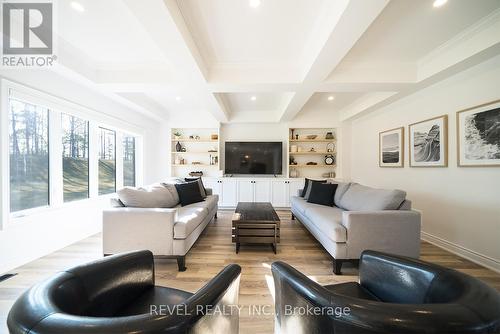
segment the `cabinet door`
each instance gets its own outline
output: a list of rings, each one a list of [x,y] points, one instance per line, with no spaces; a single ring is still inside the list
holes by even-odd
[[[291,206],[290,202],[290,198],[298,195],[298,191],[299,189],[303,189],[304,185],[304,180],[300,179],[301,180],[292,180],[288,181],[288,191],[289,189],[288,196],[288,202],[287,206]]]
[[[203,179],[203,183],[205,187],[205,188],[209,188],[212,189],[213,194],[216,195],[221,195],[221,183],[216,179]]]
[[[255,181],[254,182],[254,198],[255,202],[271,202],[271,182],[268,180],[257,180]]]
[[[222,207],[235,207],[237,203],[237,180],[223,179],[222,182],[222,194],[220,202]]]
[[[254,181],[248,180],[239,180],[238,183],[238,202],[254,202]]]
[[[286,207],[288,202],[289,202],[288,195],[288,185],[287,181],[279,180],[275,180],[277,181],[272,181],[272,203],[274,207]]]

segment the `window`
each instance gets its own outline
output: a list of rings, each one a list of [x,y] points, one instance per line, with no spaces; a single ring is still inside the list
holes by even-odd
[[[123,138],[123,186],[135,186],[135,138],[131,136],[126,136],[126,134]]]
[[[49,154],[48,131],[48,109],[43,107],[10,98],[9,101],[9,139],[10,171],[10,211],[14,212],[22,210],[45,206],[49,205]]]
[[[103,128],[99,128],[99,195],[102,195],[112,193],[116,191],[116,135],[115,131],[110,130]]]
[[[89,197],[89,122],[73,116],[61,113],[62,146],[63,166],[63,192],[64,202],[68,202],[76,200],[84,199]]]

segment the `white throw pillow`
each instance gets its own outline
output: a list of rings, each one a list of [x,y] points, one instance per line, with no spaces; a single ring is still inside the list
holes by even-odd
[[[164,186],[159,184],[155,184],[144,188],[138,188],[126,187],[116,192],[120,200],[125,206],[129,207],[152,208],[171,208],[176,206],[179,200],[176,191],[174,196],[171,190]]]

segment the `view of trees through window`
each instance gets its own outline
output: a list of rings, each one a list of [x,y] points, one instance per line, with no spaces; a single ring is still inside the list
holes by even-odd
[[[123,139],[123,182],[124,186],[135,186],[135,138],[131,136],[124,136]]]
[[[62,141],[63,171],[63,178],[64,202],[66,202],[88,198],[89,194],[89,122],[79,118],[65,114],[61,114]]]
[[[103,128],[99,128],[99,195],[102,195],[112,193],[116,191],[116,135],[114,131]]]
[[[11,212],[49,205],[49,160],[48,125],[48,109],[11,98],[9,101],[9,138],[10,170],[10,208]]]

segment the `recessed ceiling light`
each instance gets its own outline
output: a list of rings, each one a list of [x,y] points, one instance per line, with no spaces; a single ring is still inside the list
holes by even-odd
[[[256,101],[257,97],[256,96],[252,96],[251,99],[252,101]]]
[[[334,100],[334,96],[328,96],[328,101],[333,101]]]
[[[448,0],[435,0],[433,4],[433,7],[440,7],[447,3]]]
[[[260,6],[261,2],[261,0],[249,0],[249,6],[253,8],[258,8],[256,7]]]
[[[72,1],[71,3],[71,7],[75,10],[80,12],[84,12],[85,11],[85,7],[80,3],[76,1]]]
[[[180,96],[177,96],[175,97],[176,101],[179,101],[177,102],[181,101],[181,97]]]

